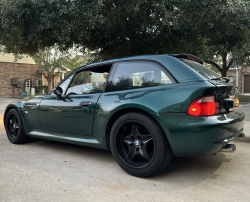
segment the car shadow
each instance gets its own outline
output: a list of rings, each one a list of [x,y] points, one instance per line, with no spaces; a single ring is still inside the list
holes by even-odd
[[[89,156],[97,158],[98,162],[103,161],[113,161],[113,158],[110,150],[107,150],[79,145],[78,145],[67,143],[41,139],[33,137],[31,137],[28,143],[30,146],[35,147],[40,147],[40,149],[44,149],[48,151],[51,150],[55,151],[62,154],[64,153],[71,156],[84,158],[86,157],[88,158]]]
[[[221,166],[224,162],[230,162],[231,159],[226,158],[223,153],[219,153],[216,155],[207,156],[191,157],[174,157],[172,161],[165,170],[151,177],[145,179],[141,178],[136,178],[137,180],[141,180],[144,182],[146,180],[153,183],[153,184],[158,183],[168,183],[168,186],[172,184],[176,186],[178,184],[178,189],[188,186],[192,186],[201,182],[208,179],[217,179],[220,175],[216,172]],[[29,145],[30,147],[39,148],[39,150],[45,150],[50,153],[49,149],[50,150],[59,154],[64,154],[66,159],[72,157],[76,158],[83,163],[87,160],[92,162],[92,165],[100,167],[100,169],[105,167],[109,167],[108,173],[104,175],[117,176],[118,183],[121,175],[125,175],[123,177],[134,179],[136,177],[131,176],[122,170],[116,163],[112,156],[111,151],[76,145],[65,143],[51,141],[47,140],[43,140],[32,138]]]
[[[171,162],[166,169],[154,176],[148,179],[154,183],[158,183],[160,184],[167,183],[169,187],[173,186],[175,190],[177,190],[195,185],[208,180],[215,180],[219,178],[221,173],[218,169],[225,163],[230,163],[231,159],[225,157],[223,153],[220,152],[215,155],[204,156],[192,157],[174,157]],[[172,188],[167,188],[170,189]]]
[[[162,178],[169,178],[167,179],[173,178],[178,179],[181,173],[181,178],[185,178],[185,177],[189,178],[192,176],[197,178],[197,176],[201,173],[198,171],[202,171],[202,178],[206,178],[215,179],[219,177],[219,175],[215,173],[218,168],[224,163],[222,162],[230,162],[231,160],[232,159],[227,159],[223,153],[219,153],[215,155],[192,157],[174,157],[171,162],[165,170],[154,176],[154,180],[158,180],[160,181],[164,179]]]

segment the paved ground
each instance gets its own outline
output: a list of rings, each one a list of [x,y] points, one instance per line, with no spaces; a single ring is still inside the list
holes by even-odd
[[[8,99],[0,99],[0,202],[12,201],[17,202],[57,201],[61,202],[82,201],[89,201],[93,202],[106,201],[204,201],[250,201],[250,105],[241,106],[239,110],[246,112],[245,132],[248,137],[244,140],[233,141],[237,147],[237,151],[233,153],[220,153],[214,156],[197,157],[187,158],[175,158],[170,166],[163,172],[151,178],[146,179],[142,179],[131,176],[124,172],[116,163],[112,157],[111,152],[102,150],[79,146],[42,140],[34,140],[29,143],[22,145],[12,145],[7,139],[2,121],[2,117],[5,106],[12,100]]]

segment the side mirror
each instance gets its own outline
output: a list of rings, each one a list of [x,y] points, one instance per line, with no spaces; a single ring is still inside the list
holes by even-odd
[[[62,93],[63,95],[63,91],[61,87],[56,87],[56,89],[52,92],[57,96],[57,100],[60,100],[61,98]]]

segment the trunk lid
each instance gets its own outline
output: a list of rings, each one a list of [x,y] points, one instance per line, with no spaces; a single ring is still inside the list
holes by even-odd
[[[219,101],[221,108],[220,113],[224,113],[232,111],[234,108],[234,100],[237,96],[237,88],[231,83],[227,83],[223,78],[220,80],[209,80],[209,82],[216,86],[216,101]]]
[[[220,108],[220,113],[225,113],[229,112],[233,110],[235,105],[235,98],[237,98],[237,89],[233,84],[228,82],[226,78],[221,77],[220,75],[208,68],[199,63],[194,61],[181,58],[177,58],[186,64],[198,73],[208,81],[215,86],[216,86],[216,95],[215,99],[220,103],[221,110]]]

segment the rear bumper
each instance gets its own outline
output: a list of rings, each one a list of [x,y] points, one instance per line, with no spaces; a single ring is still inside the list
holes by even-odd
[[[158,114],[158,117],[163,128],[168,138],[171,147],[173,151],[176,156],[186,156],[205,155],[214,154],[218,152],[224,148],[228,143],[230,141],[237,137],[242,133],[243,129],[245,114],[237,111],[234,111],[229,113],[206,117],[191,117],[184,113],[170,113]]]

